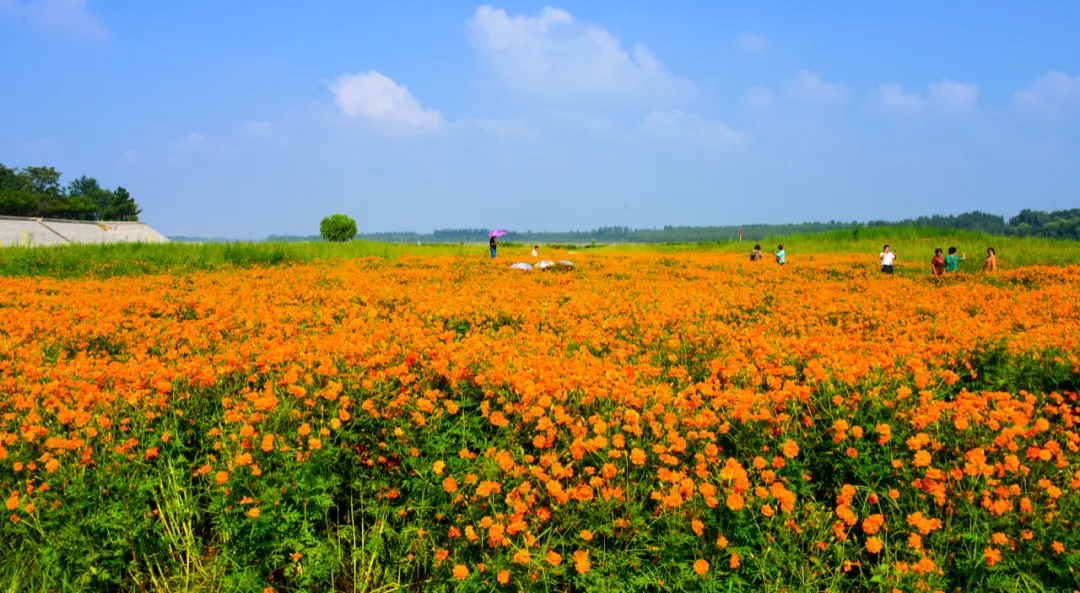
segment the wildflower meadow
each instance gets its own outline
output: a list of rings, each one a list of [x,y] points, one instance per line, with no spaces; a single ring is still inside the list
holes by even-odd
[[[967,272],[938,279],[900,258],[896,277],[882,276],[863,254],[791,254],[786,265],[747,261],[746,254],[600,250],[571,254],[575,269],[542,272],[509,270],[510,260],[443,254],[327,259],[109,277],[0,276],[0,591],[1069,591],[1080,590],[1080,401],[1080,266],[1007,265],[994,275]]]

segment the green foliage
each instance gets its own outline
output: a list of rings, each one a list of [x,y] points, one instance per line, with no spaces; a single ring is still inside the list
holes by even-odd
[[[660,229],[633,229],[629,227],[608,226],[586,231],[552,232],[508,231],[505,240],[523,243],[546,243],[587,244],[591,242],[612,243],[682,243],[738,241],[741,229],[744,241],[758,241],[769,237],[814,234],[843,231],[857,239],[872,230],[894,231],[901,228],[912,229],[922,234],[929,228],[936,233],[981,233],[998,236],[1039,237],[1080,240],[1080,209],[1048,213],[1026,210],[1006,222],[1003,216],[975,211],[957,215],[934,215],[896,221],[843,222],[837,221],[774,225],[762,224],[715,226],[666,226]],[[433,242],[452,243],[483,242],[487,240],[487,230],[481,228],[441,229],[428,234],[410,232],[366,233],[360,237],[372,241],[399,243]],[[274,236],[274,241],[287,238]]]
[[[1009,219],[1009,232],[1014,235],[1023,237],[1030,236],[1063,239],[1080,239],[1080,209],[1074,209],[1052,212],[1034,211],[1026,209]]]
[[[332,242],[345,242],[350,240],[357,235],[357,226],[355,220],[343,214],[333,214],[323,219],[320,224],[320,235],[324,240]]]
[[[101,188],[96,179],[85,176],[72,180],[66,187],[60,184],[61,173],[50,167],[28,167],[23,169],[9,168],[0,163],[0,215],[65,219],[70,220],[110,220],[137,221],[141,210],[127,190],[120,186],[116,191]]]
[[[378,243],[366,241],[350,241],[345,243],[291,242],[141,243],[0,248],[0,276],[95,277],[129,276],[151,273],[181,273],[237,266],[273,266],[320,259],[373,257],[391,259],[412,255],[447,255],[487,258],[487,243],[462,245],[452,244]],[[890,242],[899,256],[899,262],[926,261],[926,267],[911,270],[900,265],[897,275],[929,274],[929,262],[935,247],[955,246],[969,254],[961,269],[972,273],[980,269],[982,259],[976,255],[990,245],[996,248],[1000,265],[1007,268],[1038,264],[1049,265],[1080,264],[1080,243],[1034,238],[997,237],[978,234],[949,232],[938,229],[893,229],[878,227],[862,230],[859,239],[853,240],[851,230],[805,236],[772,237],[762,245],[768,248],[770,243],[784,243],[794,267],[800,258],[829,253],[866,254],[868,267],[877,267],[877,254],[884,242]],[[751,248],[753,244],[724,242],[703,244],[632,245],[594,246],[606,250],[675,253],[690,252],[743,253]],[[546,245],[544,255],[550,259],[577,258],[570,254],[556,255],[552,251],[593,251],[593,246]],[[500,242],[500,252],[504,258],[526,257],[531,245],[512,246]]]

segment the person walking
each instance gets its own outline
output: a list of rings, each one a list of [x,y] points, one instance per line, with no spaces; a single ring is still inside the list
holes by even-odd
[[[887,274],[893,274],[894,270],[894,261],[897,254],[891,250],[891,246],[889,244],[885,244],[882,251],[879,255],[881,267],[881,272]]]
[[[491,236],[489,239],[490,255],[491,259],[495,259],[496,257],[497,244],[495,236]]]
[[[760,244],[755,244],[753,249],[750,255],[750,261],[758,261],[762,259],[763,255]]]
[[[941,248],[936,248],[934,256],[931,261],[932,269],[932,276],[943,276],[945,269],[945,260],[942,254],[943,252]]]
[[[959,263],[966,260],[966,254],[962,253],[958,256],[956,255],[957,251],[957,247],[951,246],[948,250],[948,254],[945,258],[945,272],[954,273],[959,271],[958,267]]]
[[[987,250],[987,256],[983,264],[983,272],[994,272],[997,270],[996,257],[996,253],[993,247],[989,247]]]
[[[774,255],[778,264],[782,265],[786,265],[786,253],[782,244],[779,244],[777,248],[778,250]]]

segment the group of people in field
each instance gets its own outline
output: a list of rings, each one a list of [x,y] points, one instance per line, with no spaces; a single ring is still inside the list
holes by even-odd
[[[947,255],[943,255],[943,250],[936,247],[934,255],[930,262],[931,266],[931,275],[936,276],[942,276],[948,273],[955,273],[959,271],[959,264],[966,260],[966,254],[962,252],[957,256],[957,247],[949,246]],[[879,256],[882,274],[892,274],[894,270],[894,262],[897,256],[896,252],[892,250],[890,244],[885,244]],[[986,257],[983,263],[983,271],[992,272],[997,270],[996,253],[994,247],[988,247]]]
[[[776,260],[779,265],[786,265],[786,253],[782,244],[777,245],[777,251],[773,254]],[[754,248],[750,255],[750,261],[760,261],[763,257],[763,253],[760,244],[755,244]]]
[[[958,272],[960,262],[966,261],[966,253],[957,254],[957,248],[952,246],[948,248],[948,255],[943,256],[942,248],[936,248],[931,262],[931,273],[935,276],[942,276],[948,273]],[[898,254],[892,250],[891,245],[885,244],[882,251],[879,255],[881,272],[885,274],[894,274],[894,263]],[[983,271],[992,272],[997,270],[996,253],[994,247],[989,247],[983,265]],[[786,264],[786,253],[781,243],[774,254],[777,263],[781,265]],[[750,256],[750,261],[759,261],[765,256],[759,244],[755,244]]]

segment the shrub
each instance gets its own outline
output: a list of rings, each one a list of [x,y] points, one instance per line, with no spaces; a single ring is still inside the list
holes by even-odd
[[[323,239],[332,242],[345,242],[351,240],[357,233],[357,226],[355,220],[343,214],[333,214],[323,219],[320,224],[320,233]]]

